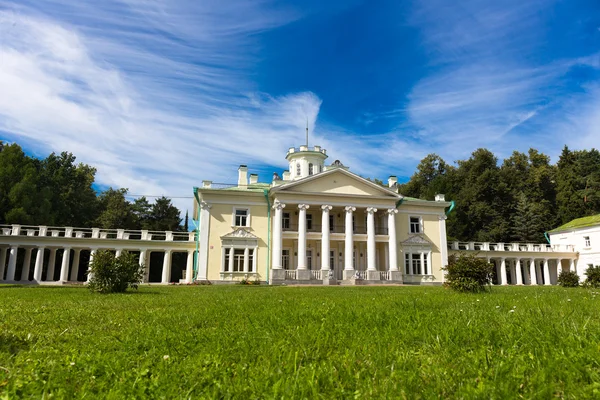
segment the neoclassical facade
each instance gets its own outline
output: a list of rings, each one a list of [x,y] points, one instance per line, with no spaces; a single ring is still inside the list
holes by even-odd
[[[398,191],[396,177],[390,176],[387,186],[378,185],[353,173],[339,161],[326,165],[327,151],[318,146],[290,148],[286,156],[290,169],[283,173],[281,179],[277,173],[270,184],[259,183],[256,174],[249,175],[245,165],[239,167],[237,185],[218,186],[209,181],[204,181],[201,188],[197,188],[195,207],[200,223],[199,235],[198,278],[213,281],[234,281],[244,279],[268,281],[275,284],[290,281],[301,283],[332,282],[348,282],[442,283],[443,279],[442,266],[447,264],[448,252],[446,241],[446,212],[452,203],[444,201],[444,195],[438,195],[435,201],[426,201],[402,196]]]

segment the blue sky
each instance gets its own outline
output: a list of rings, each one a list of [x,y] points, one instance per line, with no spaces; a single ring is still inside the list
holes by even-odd
[[[99,185],[127,187],[134,193],[185,196],[204,179],[235,183],[238,165],[244,163],[264,181],[286,168],[285,149],[302,143],[308,118],[312,143],[327,147],[331,162],[337,158],[361,175],[384,179],[390,174],[409,177],[422,157],[435,151],[449,162],[466,158],[478,147],[487,147],[501,158],[534,147],[552,156],[554,162],[565,143],[574,149],[600,147],[600,4],[597,0],[411,1],[317,1],[289,2],[253,1],[105,0],[97,2],[57,0],[0,1],[0,138],[20,143],[29,153],[44,156],[53,151],[71,150],[81,161],[97,166]]]

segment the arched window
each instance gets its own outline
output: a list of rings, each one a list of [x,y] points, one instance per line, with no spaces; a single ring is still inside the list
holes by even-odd
[[[300,176],[301,174],[301,168],[300,163],[297,163],[296,166],[296,172],[297,176]]]
[[[312,175],[313,173],[313,164],[311,163],[309,163],[309,175]]]

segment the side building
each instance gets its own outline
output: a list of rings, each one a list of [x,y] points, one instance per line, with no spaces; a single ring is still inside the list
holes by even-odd
[[[581,280],[585,279],[585,272],[588,267],[600,265],[600,214],[597,215],[575,219],[547,233],[552,245],[568,245],[573,246],[574,250],[579,253],[576,270]]]
[[[339,161],[326,166],[327,152],[320,147],[300,146],[289,150],[286,156],[290,168],[281,177],[275,173],[271,183],[259,183],[257,174],[248,175],[248,168],[244,165],[239,167],[237,185],[218,185],[206,180],[195,190],[194,215],[199,218],[198,269],[197,279],[215,282],[230,282],[244,279],[267,281],[271,283],[295,282],[300,283],[328,283],[332,282],[361,283],[389,282],[394,283],[432,284],[443,282],[442,266],[447,265],[448,249],[446,243],[446,209],[452,204],[439,194],[433,202],[406,197],[398,192],[396,177],[390,176],[387,186],[376,184],[353,173]]]

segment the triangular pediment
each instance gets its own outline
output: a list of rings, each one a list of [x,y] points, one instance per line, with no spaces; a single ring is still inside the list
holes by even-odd
[[[252,233],[247,230],[242,228],[239,228],[221,237],[223,239],[258,239],[258,237]]]
[[[420,235],[411,235],[408,239],[400,243],[405,246],[426,246],[431,245],[431,242],[427,240],[427,239]]]
[[[387,197],[400,199],[402,196],[386,188],[365,179],[344,169],[339,168],[321,173],[282,185],[273,189],[273,191],[286,193],[286,191],[295,192],[326,194],[348,195],[353,196],[370,196]]]

